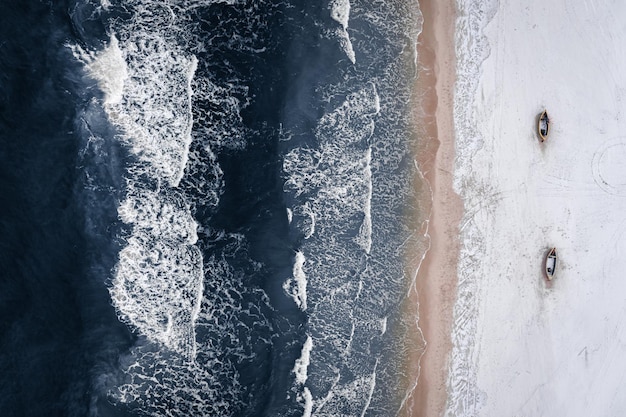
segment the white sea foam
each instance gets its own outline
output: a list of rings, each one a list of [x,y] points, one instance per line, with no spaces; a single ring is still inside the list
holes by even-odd
[[[384,367],[378,368],[381,351],[389,347],[388,353],[404,350],[403,341],[391,341],[393,333],[403,330],[404,323],[398,323],[394,304],[404,295],[402,259],[406,241],[421,239],[414,231],[408,229],[402,215],[412,188],[408,155],[412,146],[406,129],[409,117],[403,112],[409,102],[410,83],[398,74],[411,76],[417,33],[416,2],[338,2],[329,2],[332,20],[324,33],[330,40],[337,40],[349,58],[348,44],[359,58],[359,65],[338,67],[342,78],[335,84],[321,86],[315,90],[321,95],[320,107],[324,112],[317,122],[314,139],[310,137],[310,130],[284,123],[283,132],[291,141],[281,143],[287,150],[283,159],[284,188],[294,212],[292,227],[303,237],[314,219],[314,233],[298,240],[302,252],[306,254],[307,298],[307,332],[313,340],[306,385],[310,390],[312,407],[304,415],[323,416],[395,415],[397,411],[390,398],[401,398],[404,393],[391,381],[404,369],[388,360]],[[387,329],[386,315],[394,317],[394,332]],[[377,50],[378,42],[383,38],[390,42]],[[305,216],[301,207],[307,207],[312,216]],[[300,393],[298,399],[303,404],[304,395]]]
[[[289,279],[283,284],[283,288],[287,294],[291,296],[300,309],[304,311],[307,309],[307,293],[306,289],[307,285],[307,280],[304,271],[304,266],[306,259],[301,251],[296,252],[293,269],[293,277]]]
[[[106,106],[113,106],[119,104],[122,100],[125,82],[128,78],[128,71],[117,38],[113,35],[110,40],[109,45],[98,54],[89,53],[78,46],[73,46],[72,48],[76,57],[87,64],[89,74],[97,81],[100,88],[105,96],[104,102]]]
[[[303,385],[305,384],[308,376],[307,371],[310,361],[310,353],[313,347],[312,337],[308,336],[304,344],[301,352],[301,356],[296,361],[292,372],[295,374],[296,379],[296,383]]]
[[[218,84],[206,78],[195,78],[194,83],[194,99],[200,109],[197,118],[194,122],[194,133],[218,149],[222,147],[234,150],[245,148],[246,144],[244,135],[245,131],[241,110],[249,105],[249,89],[248,85],[229,82]],[[205,108],[219,108],[218,112],[207,112]],[[198,65],[207,65],[205,62]]]
[[[186,244],[195,244],[198,238],[197,233],[197,224],[193,218],[183,198],[178,194],[172,192],[165,196],[161,193],[136,187],[130,187],[125,200],[121,202],[118,211],[121,220],[128,224],[133,225],[135,232],[139,232],[152,235],[153,237],[168,241],[179,241]]]
[[[114,304],[125,321],[139,329],[142,333],[191,358],[195,356],[194,322],[197,316],[203,287],[202,258],[198,249],[193,246],[197,239],[196,224],[182,200],[131,186],[126,199],[120,204],[119,213],[121,220],[133,226],[133,234],[127,241],[127,245],[120,254],[111,292]]]
[[[133,31],[123,34],[123,43],[113,34],[108,45],[98,53],[87,52],[78,47],[73,48],[76,56],[86,65],[87,73],[95,79],[104,94],[103,106],[111,121],[122,132],[119,138],[137,156],[138,162],[128,167],[127,194],[118,211],[121,220],[131,226],[132,234],[126,240],[126,247],[121,251],[110,290],[113,302],[121,318],[141,333],[192,360],[196,353],[194,326],[198,314],[203,287],[202,255],[194,245],[197,240],[196,224],[182,195],[174,189],[182,177],[188,158],[192,124],[191,103],[191,82],[197,63],[195,57],[183,54],[163,36],[157,32]],[[158,186],[154,189],[145,181],[154,181]]]
[[[349,20],[350,8],[350,4],[349,0],[332,0],[329,5],[331,12],[331,17],[336,21],[341,24],[344,30],[347,29]]]
[[[364,218],[355,241],[369,254],[371,250],[372,242],[372,226],[371,211],[372,189],[372,177],[370,163],[371,165],[371,148],[369,147],[365,157],[365,178],[367,185],[367,189],[368,189],[363,212]]]
[[[296,206],[291,213],[293,214],[292,221],[295,221],[294,226],[295,224],[296,229],[300,231],[305,239],[309,239],[315,232],[315,223],[316,225],[315,215],[312,209],[310,204],[308,202],[300,206]]]
[[[354,49],[347,31],[349,21],[350,9],[350,4],[349,0],[331,0],[329,5],[331,18],[340,24],[342,28],[331,31],[338,40],[342,48],[352,63],[355,64],[356,60]]]
[[[376,383],[376,371],[371,374],[357,377],[346,382],[339,382],[337,379],[328,393],[324,398],[319,401],[314,402],[314,410],[313,415],[323,417],[327,417],[339,415],[354,416],[364,416],[368,410]]]
[[[196,241],[214,233],[219,247],[226,235],[205,225],[198,229],[191,215],[196,203],[188,200],[187,190],[210,196],[204,204],[216,206],[223,186],[222,174],[210,148],[225,147],[235,150],[246,147],[242,111],[251,99],[246,86],[228,67],[228,80],[192,78],[198,64],[198,74],[209,72],[206,55],[196,62],[187,45],[196,51],[213,48],[212,41],[190,39],[186,29],[179,25],[188,7],[204,7],[205,1],[183,1],[172,3],[133,1],[126,13],[137,13],[113,27],[128,76],[124,80],[122,98],[105,103],[111,119],[120,129],[123,143],[133,150],[138,163],[129,167],[127,194],[119,209],[120,218],[129,225],[128,244],[121,255],[111,293],[119,315],[143,335],[123,363],[125,380],[110,397],[138,408],[147,415],[237,415],[242,413],[238,371],[267,341],[257,334],[265,319],[259,305],[269,298],[263,294],[253,294],[258,303],[250,303],[252,289],[244,279],[251,271],[235,270],[229,262],[245,258],[243,236],[230,236],[229,249],[203,260],[196,258]],[[318,120],[309,148],[294,140],[280,143],[293,147],[284,157],[285,189],[293,199],[290,228],[295,229],[302,245],[296,254],[290,289],[309,319],[305,345],[293,373],[305,416],[365,415],[372,406],[383,416],[390,384],[377,383],[384,370],[378,370],[378,361],[389,336],[386,315],[393,311],[403,274],[395,232],[405,233],[398,215],[407,189],[398,162],[405,158],[403,120],[393,112],[406,103],[399,88],[397,56],[375,62],[378,55],[373,53],[367,66],[384,67],[375,77],[351,65],[337,85],[318,87],[326,114]],[[369,44],[360,31],[348,29],[351,4],[347,1],[331,2],[329,37],[336,38],[351,62]],[[362,4],[354,4],[354,17],[369,18],[375,32],[391,40],[395,52],[399,43],[409,45],[400,29],[388,29],[400,19],[394,4],[375,3],[379,9],[365,15]],[[196,274],[203,276],[206,288],[199,304],[192,296],[203,290],[196,286]],[[190,110],[192,80],[198,109],[193,122]],[[199,353],[189,362],[187,351],[192,337]],[[185,167],[199,179],[180,179]],[[192,122],[197,141],[188,152]],[[284,137],[301,138],[287,129]],[[247,46],[249,54],[264,49]]]
[[[378,361],[377,359],[375,367],[374,365],[374,371],[371,378],[371,382],[368,396],[360,415],[361,417],[365,417],[371,403],[372,398],[376,385],[376,369],[378,366]]]
[[[129,180],[127,198],[120,207],[120,218],[133,226],[133,235],[128,241],[128,246],[121,252],[111,293],[115,304],[124,319],[149,337],[190,358],[195,357],[194,323],[198,311],[203,282],[202,258],[198,249],[191,246],[197,241],[196,226],[186,205],[172,200],[173,193],[165,186],[156,192],[145,192],[136,180]],[[190,81],[196,66],[195,58],[189,59],[168,50],[167,44],[157,36],[152,43],[126,42],[121,48],[130,63],[127,67],[129,78],[124,84],[123,99],[116,103],[104,103],[112,121],[124,131],[122,139],[148,168],[146,175],[173,187],[178,184],[184,172],[191,140],[191,92]],[[130,166],[130,171],[142,172],[145,165]]]
[[[194,56],[187,56],[178,52],[161,36],[155,35],[141,39],[129,39],[122,46],[113,33],[108,46],[97,54],[87,52],[76,46],[71,47],[76,57],[86,64],[87,72],[94,78],[105,95],[104,106],[112,122],[122,128],[125,133],[121,138],[140,159],[151,167],[149,175],[167,181],[170,186],[176,186],[182,178],[187,161],[192,129],[191,98],[192,94],[191,83],[198,63]]]
[[[356,92],[349,94],[340,106],[321,117],[316,130],[316,136],[321,143],[327,146],[347,146],[351,144],[357,144],[370,138],[373,133],[375,125],[374,117],[380,113],[380,98],[375,84],[370,82],[363,88]],[[333,144],[336,139],[337,143]]]
[[[109,22],[110,43],[97,54],[73,47],[76,56],[85,64],[85,73],[95,80],[103,93],[101,104],[118,134],[117,138],[132,154],[126,167],[123,193],[118,211],[120,220],[127,225],[120,239],[123,245],[109,290],[117,314],[137,335],[132,349],[120,358],[121,375],[105,394],[108,398],[142,414],[155,416],[236,415],[250,404],[243,404],[237,366],[253,362],[258,349],[270,350],[273,335],[264,312],[270,311],[268,296],[245,280],[262,268],[246,256],[245,237],[213,229],[209,223],[198,226],[193,216],[198,212],[204,220],[219,203],[225,180],[214,150],[222,148],[241,149],[246,146],[245,127],[241,112],[250,102],[249,87],[234,72],[225,77],[213,77],[210,59],[211,40],[196,26],[198,15],[206,10],[190,12],[193,8],[208,8],[211,2],[237,7],[242,1],[193,1],[160,2],[127,0],[116,3],[102,2],[102,6],[124,15]],[[229,47],[253,53],[250,39],[233,37]],[[253,14],[245,18],[256,22],[265,16]],[[312,397],[306,388],[303,393],[311,408]],[[235,270],[233,259],[248,266]],[[206,249],[207,241],[218,248]],[[209,259],[203,259],[201,253],[210,253]]]
[[[378,114],[380,108],[378,95],[374,85],[370,83],[369,87],[349,96],[336,110],[323,116],[318,125],[316,133],[320,145],[319,149],[297,148],[286,155],[282,168],[289,174],[284,188],[294,191],[296,196],[316,192],[317,198],[304,204],[300,210],[309,213],[312,232],[316,223],[320,218],[326,221],[347,219],[358,212],[362,213],[362,219],[358,235],[355,239],[367,253],[371,247],[371,214],[372,182],[371,163],[372,151],[370,147],[364,148],[374,129],[374,116]],[[308,238],[313,233],[307,233]]]
[[[373,403],[377,385],[376,378],[377,356],[368,352],[387,331],[387,321],[374,306],[370,308],[370,300],[385,298],[372,293],[374,282],[394,272],[378,270],[366,264],[367,256],[383,256],[381,249],[374,250],[374,219],[375,179],[372,165],[375,152],[372,138],[382,106],[375,83],[366,83],[363,87],[337,101],[337,106],[321,117],[315,130],[316,146],[297,147],[288,152],[284,157],[285,189],[301,204],[294,206],[293,224],[304,230],[314,230],[303,241],[302,251],[307,254],[306,269],[310,336],[315,347],[310,352],[307,385],[313,392],[311,415],[319,416],[344,415],[364,415]],[[299,226],[313,224],[314,228]],[[382,267],[389,259],[380,262]],[[298,398],[303,402],[303,393]]]
[[[219,236],[228,243],[226,252],[220,257],[214,256],[204,261],[207,288],[202,298],[196,321],[196,334],[198,354],[194,361],[186,361],[166,350],[140,341],[122,361],[126,379],[108,395],[117,401],[139,407],[148,415],[188,416],[190,407],[199,415],[236,415],[242,404],[239,396],[242,388],[238,380],[237,371],[228,357],[233,356],[240,361],[246,361],[253,357],[256,349],[267,345],[271,342],[262,338],[267,319],[263,315],[262,305],[269,302],[267,296],[261,293],[255,296],[259,303],[250,303],[246,300],[254,290],[249,288],[244,281],[244,274],[234,269],[225,258],[232,258],[238,251],[245,251],[245,238],[241,235]],[[254,326],[256,333],[242,331],[245,326]],[[161,399],[167,395],[166,403]]]
[[[303,416],[301,417],[311,417],[312,415],[313,407],[314,405],[312,396],[310,390],[306,387],[304,387],[303,392],[301,395],[301,400],[304,404],[304,409]]]
[[[157,240],[148,235],[138,233],[129,239],[126,247],[121,251],[111,292],[112,299],[123,320],[137,328],[140,332],[188,358],[194,358],[196,349],[194,330],[194,323],[197,316],[203,288],[203,273],[201,265],[201,255],[198,249],[193,246],[171,244]]]

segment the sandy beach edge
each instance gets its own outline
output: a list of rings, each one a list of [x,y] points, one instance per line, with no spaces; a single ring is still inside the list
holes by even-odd
[[[444,415],[447,397],[446,383],[449,354],[452,348],[451,334],[457,286],[457,269],[460,247],[458,227],[463,213],[463,202],[454,190],[455,141],[453,108],[454,104],[454,88],[456,77],[455,34],[456,5],[454,0],[419,0],[419,5],[424,19],[422,31],[418,39],[418,55],[419,75],[414,88],[416,122],[419,138],[416,154],[416,161],[423,178],[417,179],[416,187],[422,189],[420,198],[424,198],[424,179],[429,189],[428,198],[432,194],[427,232],[430,242],[430,247],[420,265],[415,282],[415,290],[411,296],[418,304],[419,326],[426,341],[426,350],[420,355],[409,360],[419,361],[419,377],[413,390],[408,397],[400,415],[418,417]],[[421,204],[422,209],[429,204]]]

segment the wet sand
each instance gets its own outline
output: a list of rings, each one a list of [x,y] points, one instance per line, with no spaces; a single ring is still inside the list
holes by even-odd
[[[450,336],[456,292],[459,249],[458,227],[463,213],[462,201],[453,188],[453,175],[455,155],[453,108],[455,73],[454,27],[456,14],[454,1],[420,0],[419,4],[424,18],[423,30],[418,40],[419,74],[415,89],[417,96],[416,116],[419,129],[419,143],[416,155],[418,165],[432,191],[432,203],[428,225],[430,247],[417,273],[416,286],[419,316],[419,325],[426,341],[426,350],[421,358],[419,376],[415,389],[405,404],[406,416],[440,416],[444,413],[447,396],[446,387],[448,358],[451,348]]]

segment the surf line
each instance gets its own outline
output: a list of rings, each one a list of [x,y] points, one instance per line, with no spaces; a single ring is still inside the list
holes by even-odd
[[[427,187],[422,184],[418,192],[424,200],[425,188],[431,192],[430,211],[426,220],[429,247],[419,267],[415,281],[416,296],[418,307],[418,324],[426,343],[425,351],[408,361],[419,361],[415,383],[404,404],[400,414],[406,416],[440,416],[445,410],[447,395],[447,361],[452,348],[451,335],[457,288],[457,267],[460,250],[459,226],[463,213],[463,202],[454,189],[455,141],[454,122],[454,89],[456,78],[455,33],[456,8],[454,1],[419,0],[419,6],[423,16],[423,27],[418,39],[418,78],[414,87],[417,105],[415,109],[419,137],[416,151],[416,161]]]

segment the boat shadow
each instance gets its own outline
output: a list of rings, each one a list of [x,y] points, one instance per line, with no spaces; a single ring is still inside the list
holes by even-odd
[[[539,143],[544,143],[547,138],[544,140],[539,132],[539,128],[540,120],[543,114],[543,110],[542,110],[536,115],[535,119],[533,132],[534,132],[535,139],[539,141]]]

